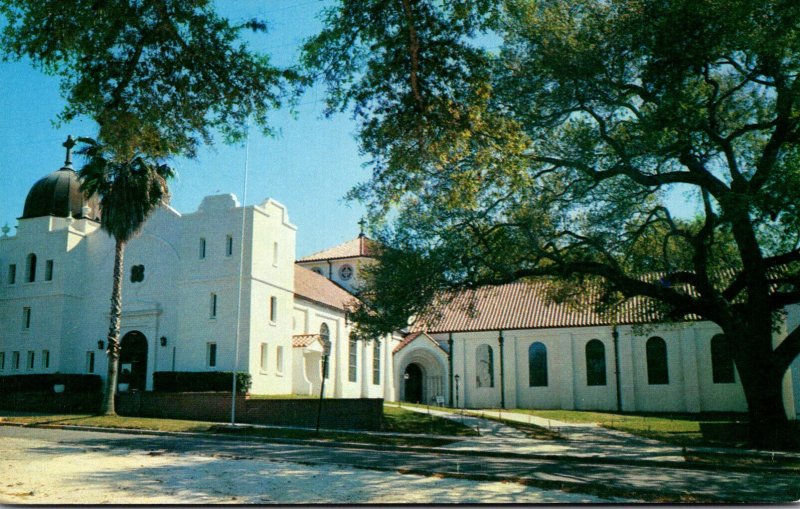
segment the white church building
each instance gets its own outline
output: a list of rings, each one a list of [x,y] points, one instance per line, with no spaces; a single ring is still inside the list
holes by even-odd
[[[544,408],[665,412],[746,411],[746,402],[734,364],[718,338],[719,328],[706,321],[659,325],[635,300],[613,324],[588,309],[578,310],[548,300],[543,283],[518,283],[466,292],[440,306],[435,319],[413,325],[410,330],[362,343],[351,339],[348,311],[354,304],[363,268],[374,261],[376,244],[362,234],[352,240],[300,259],[295,259],[296,228],[284,206],[271,198],[252,206],[242,206],[232,194],[205,197],[196,211],[182,214],[166,204],[158,209],[126,248],[123,298],[121,370],[130,371],[132,389],[152,390],[154,371],[247,371],[252,377],[251,394],[317,395],[324,377],[326,398],[381,398],[461,407]],[[69,162],[32,185],[14,235],[5,227],[0,238],[0,375],[51,373],[93,373],[106,376],[105,340],[108,324],[114,242],[99,226],[97,201],[81,196],[78,177]],[[796,361],[784,379],[785,408],[792,419],[800,409],[800,361]],[[776,343],[800,322],[800,307],[793,306]],[[321,367],[325,343],[330,353],[326,374]]]

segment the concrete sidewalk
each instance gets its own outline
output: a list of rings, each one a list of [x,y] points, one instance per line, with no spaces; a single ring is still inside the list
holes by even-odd
[[[710,447],[692,447],[686,448],[651,439],[644,438],[620,431],[608,429],[593,423],[569,423],[530,415],[490,409],[480,410],[463,410],[459,413],[409,406],[403,408],[460,422],[477,430],[482,435],[442,447],[451,450],[489,450],[497,452],[549,456],[567,456],[584,459],[601,459],[617,461],[685,462],[685,451],[742,456],[782,457],[800,460],[800,454],[793,453]],[[528,438],[525,433],[511,426],[480,416],[535,425],[558,432],[564,440],[536,440]]]

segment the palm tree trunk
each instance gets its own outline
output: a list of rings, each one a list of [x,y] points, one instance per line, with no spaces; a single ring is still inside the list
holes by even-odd
[[[117,239],[115,245],[115,254],[109,328],[107,339],[107,345],[108,367],[105,392],[101,408],[101,415],[116,415],[115,408],[115,399],[118,376],[118,368],[120,352],[119,338],[120,332],[122,305],[122,281],[123,275],[125,242]]]

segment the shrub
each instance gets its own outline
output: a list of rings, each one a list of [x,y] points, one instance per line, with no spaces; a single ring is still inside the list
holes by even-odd
[[[231,390],[232,372],[221,371],[211,372],[171,372],[155,372],[153,380],[153,390],[163,392],[225,392]],[[252,385],[251,374],[237,371],[236,383],[237,393],[246,393]]]
[[[53,385],[60,384],[65,386],[65,393],[95,393],[102,392],[102,381],[99,375],[85,374],[67,374],[55,373],[53,374],[42,374],[20,375],[0,376],[0,394],[5,394],[21,392],[38,392],[53,393]]]

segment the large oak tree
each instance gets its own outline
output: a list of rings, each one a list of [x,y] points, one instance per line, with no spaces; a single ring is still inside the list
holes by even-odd
[[[768,447],[795,447],[782,400],[782,379],[800,350],[800,329],[791,330],[779,345],[772,340],[787,306],[800,302],[800,80],[800,3],[790,0],[459,0],[448,3],[429,0],[344,0],[325,14],[326,28],[305,45],[305,65],[328,84],[330,111],[353,109],[363,152],[371,157],[372,178],[351,194],[369,203],[374,225],[383,225],[383,240],[396,249],[386,250],[362,297],[371,308],[360,313],[363,334],[377,334],[402,325],[446,290],[539,277],[551,277],[566,289],[601,283],[606,291],[601,306],[642,295],[657,304],[667,320],[693,315],[718,324],[729,342],[749,406],[752,443]]]
[[[24,0],[0,0],[0,13],[6,21],[0,40],[5,58],[27,59],[43,71],[58,76],[67,104],[59,119],[64,123],[84,114],[97,123],[97,134],[80,151],[88,160],[81,173],[84,191],[101,196],[102,227],[115,238],[115,258],[107,352],[109,361],[103,413],[113,414],[119,354],[120,319],[122,310],[122,275],[125,243],[139,231],[149,215],[168,197],[167,180],[173,173],[164,163],[174,156],[194,157],[200,144],[212,142],[214,132],[220,132],[226,142],[238,142],[246,136],[249,122],[270,134],[268,112],[290,101],[289,86],[299,80],[296,72],[271,66],[268,56],[253,51],[241,39],[242,30],[266,31],[265,22],[253,19],[236,25],[218,14],[210,0],[46,0],[31,2]]]

